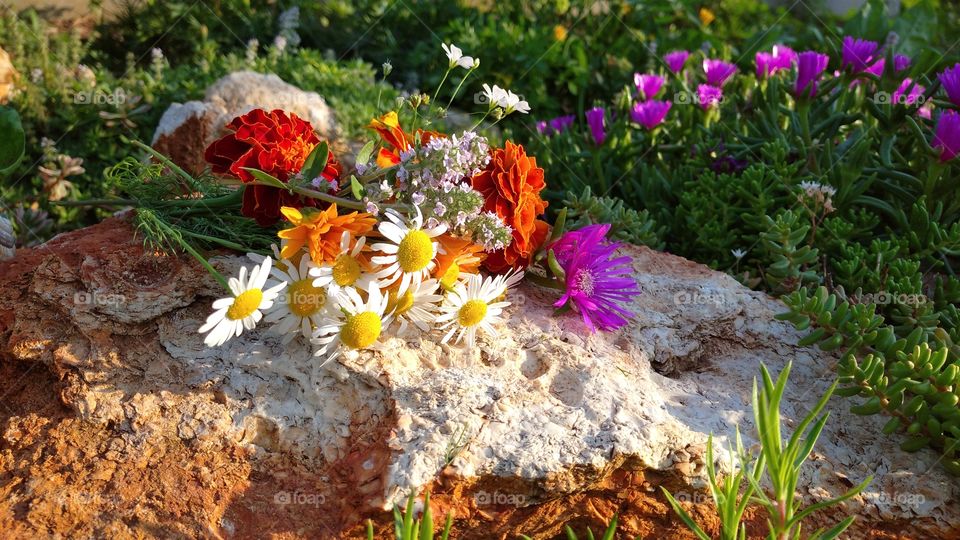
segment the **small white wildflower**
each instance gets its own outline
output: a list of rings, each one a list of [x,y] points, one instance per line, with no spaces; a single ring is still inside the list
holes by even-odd
[[[467,69],[473,68],[475,64],[475,60],[469,56],[464,56],[462,50],[458,47],[452,44],[448,45],[443,43],[442,47],[449,61],[449,68],[452,69],[458,66]],[[480,61],[476,61],[477,66]]]

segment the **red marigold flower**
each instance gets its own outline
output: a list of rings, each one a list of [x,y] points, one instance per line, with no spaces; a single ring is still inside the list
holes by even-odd
[[[485,267],[492,272],[502,272],[512,268],[522,268],[529,265],[533,255],[545,242],[549,228],[547,223],[536,218],[544,213],[548,203],[541,198],[540,193],[545,187],[544,170],[536,165],[536,157],[528,157],[523,147],[507,141],[504,149],[495,149],[491,154],[491,161],[485,169],[471,180],[472,186],[485,197],[484,210],[494,212],[513,229],[513,242],[505,249],[490,254],[484,262]]]
[[[259,169],[285,182],[291,177],[300,172],[306,159],[320,142],[311,125],[294,114],[278,110],[268,112],[261,109],[256,109],[234,119],[226,127],[231,133],[213,142],[205,151],[205,160],[212,165],[213,173],[229,175],[246,183],[254,182],[254,177],[243,168]],[[242,209],[242,215],[255,219],[262,226],[271,226],[279,220],[281,206],[298,208],[318,205],[316,200],[304,197],[273,187],[258,185],[250,185],[245,188]],[[338,180],[343,170],[331,151],[322,176],[328,180]]]

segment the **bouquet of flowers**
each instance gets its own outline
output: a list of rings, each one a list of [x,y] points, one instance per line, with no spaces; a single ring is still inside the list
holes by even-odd
[[[486,109],[473,127],[456,133],[444,133],[416,127],[422,121],[427,126],[446,113],[430,96],[415,94],[398,102],[399,108],[372,120],[369,127],[378,136],[360,150],[352,167],[346,167],[303,119],[281,110],[254,110],[231,121],[228,134],[212,143],[204,153],[214,175],[195,179],[149,148],[159,164],[135,170],[137,161],[124,161],[109,172],[132,198],[122,201],[137,207],[136,224],[149,240],[191,253],[222,283],[227,295],[212,304],[213,312],[200,329],[208,346],[216,347],[264,322],[287,342],[301,337],[315,345],[316,354],[328,362],[347,351],[370,349],[389,331],[432,333],[442,342],[473,346],[479,334],[496,335],[513,287],[525,278],[562,291],[555,306],[578,311],[591,331],[617,329],[632,316],[624,305],[639,293],[628,257],[615,255],[618,244],[606,240],[610,225],[598,224],[563,233],[564,211],[552,227],[542,219],[548,204],[540,196],[546,185],[544,169],[521,146],[508,141],[496,148],[477,130],[487,120],[530,111],[528,104],[512,92],[483,84]],[[225,278],[199,252],[204,245],[248,252],[253,266],[241,268],[237,277]],[[450,63],[443,81],[460,69],[466,70],[457,92],[480,63],[453,46],[443,45]],[[412,128],[401,125],[400,112],[412,112]]]

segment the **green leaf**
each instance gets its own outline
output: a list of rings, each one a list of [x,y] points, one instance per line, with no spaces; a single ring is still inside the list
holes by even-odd
[[[329,156],[329,149],[327,141],[323,141],[314,148],[305,161],[301,173],[303,179],[307,182],[311,182],[321,174],[325,168],[327,164]]]
[[[0,140],[0,176],[5,176],[12,174],[24,156],[25,150],[25,134],[17,111],[7,107],[0,106],[0,133],[4,133]]]
[[[360,150],[356,157],[356,163],[363,164],[368,163],[372,155],[373,150],[375,146],[374,141],[368,141]]]
[[[255,168],[249,168],[243,167],[242,169],[250,173],[256,180],[257,184],[286,190],[290,190],[290,186],[270,174]]]
[[[362,200],[365,194],[365,189],[355,176],[352,175],[350,179],[350,185],[352,194],[355,199],[359,201]]]

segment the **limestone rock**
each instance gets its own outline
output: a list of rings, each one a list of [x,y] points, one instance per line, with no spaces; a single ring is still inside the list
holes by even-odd
[[[782,413],[789,423],[799,420],[835,377],[835,357],[797,345],[798,332],[773,318],[783,305],[699,264],[644,248],[628,247],[643,293],[635,302],[636,320],[617,333],[589,335],[575,316],[554,317],[551,292],[524,283],[515,294],[500,336],[468,351],[412,335],[389,338],[380,350],[356,354],[321,368],[304,342],[285,347],[265,332],[249,333],[220,349],[206,349],[197,330],[219,290],[194,262],[144,252],[123,220],[115,218],[94,227],[60,236],[0,264],[0,372],[9,401],[0,410],[0,529],[22,537],[45,535],[358,538],[362,520],[373,516],[384,533],[389,529],[383,510],[412,490],[432,489],[436,512],[456,511],[455,538],[555,538],[567,523],[595,529],[618,512],[624,534],[689,539],[658,490],[663,485],[675,493],[710,532],[718,524],[703,490],[705,442],[711,431],[724,447],[738,425],[751,446],[750,387],[761,360],[778,373],[788,359],[795,362]],[[960,532],[959,483],[942,472],[932,451],[906,454],[880,432],[882,418],[860,418],[847,412],[848,401],[835,397],[827,426],[805,470],[798,490],[810,503],[836,495],[874,473],[872,486],[840,512],[858,514],[852,538],[955,537]],[[243,259],[225,254],[214,263],[231,274]],[[763,532],[763,516],[751,512],[748,523],[751,536]],[[813,521],[833,524],[840,513],[818,513]]]
[[[256,108],[268,110],[279,109],[294,113],[310,123],[323,139],[334,139],[337,134],[336,125],[333,113],[323,98],[315,92],[307,92],[285,82],[276,75],[242,71],[232,73],[222,78],[208,88],[203,101],[191,101],[183,104],[173,103],[163,115],[153,136],[153,147],[190,172],[196,174],[202,171],[206,165],[203,156],[204,149],[217,138],[223,135],[223,129],[231,120]]]
[[[18,74],[12,63],[8,53],[0,47],[0,105],[6,104],[12,95],[15,89],[15,84]]]

